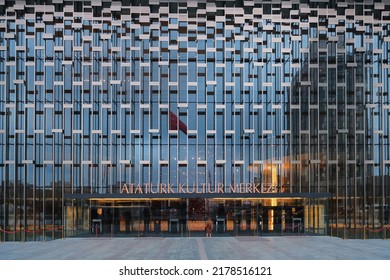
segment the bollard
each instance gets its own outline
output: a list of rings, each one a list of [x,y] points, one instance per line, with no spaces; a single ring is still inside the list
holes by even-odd
[[[366,240],[366,225],[364,225],[363,228],[363,240]]]
[[[384,226],[384,232],[383,239],[386,240],[387,238],[387,234],[386,229],[387,231],[387,226]]]

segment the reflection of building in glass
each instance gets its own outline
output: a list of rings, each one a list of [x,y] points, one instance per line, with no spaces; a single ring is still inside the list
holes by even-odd
[[[202,234],[205,221],[210,215],[219,234],[296,234],[301,233],[343,235],[348,228],[349,237],[378,237],[367,229],[383,230],[389,222],[389,177],[390,173],[389,124],[389,51],[390,7],[384,2],[354,3],[342,1],[312,1],[308,4],[297,4],[293,1],[180,1],[176,3],[161,0],[103,1],[96,3],[92,1],[42,1],[8,1],[0,6],[0,221],[2,240],[35,240],[86,235],[156,234],[191,235]]]

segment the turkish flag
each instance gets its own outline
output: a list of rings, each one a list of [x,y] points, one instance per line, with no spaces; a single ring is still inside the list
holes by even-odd
[[[180,130],[186,134],[187,134],[187,128],[185,124],[181,121],[178,118],[173,112],[170,112],[169,117],[170,120],[169,125],[169,129],[172,130]]]

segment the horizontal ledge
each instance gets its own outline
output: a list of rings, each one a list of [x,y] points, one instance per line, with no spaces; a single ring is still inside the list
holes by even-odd
[[[157,193],[159,194],[143,193],[130,194],[122,193],[122,194],[119,193],[115,194],[65,194],[64,197],[66,199],[84,199],[88,200],[109,199],[131,199],[142,198],[151,199],[158,198],[162,199],[169,198],[299,198],[328,198],[332,197],[332,193]],[[214,190],[214,185],[210,187]]]

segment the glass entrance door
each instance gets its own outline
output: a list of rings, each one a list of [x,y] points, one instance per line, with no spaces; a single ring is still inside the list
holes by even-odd
[[[277,235],[294,234],[298,234],[303,232],[304,219],[304,206],[266,206],[262,208],[262,225],[261,230],[262,234]]]
[[[102,203],[102,204],[96,207],[91,207],[91,214],[90,233],[96,237],[101,236],[108,236],[112,234],[113,216],[113,208],[111,207],[111,203]]]
[[[149,231],[150,226],[150,204],[141,203],[118,203],[113,208],[113,234],[121,236],[125,235],[132,236],[142,236],[146,235]]]
[[[97,236],[119,236],[123,235],[136,236],[142,236],[148,233],[150,229],[151,207],[149,203],[131,202],[113,202],[99,203],[99,202],[91,206],[91,234]]]

